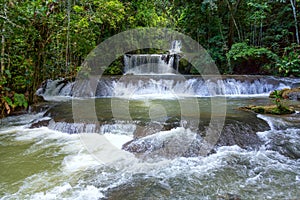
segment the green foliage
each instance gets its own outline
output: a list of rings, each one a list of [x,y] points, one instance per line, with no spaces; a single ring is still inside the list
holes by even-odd
[[[141,0],[134,0],[136,1],[132,1],[129,3],[130,7],[128,9],[129,18],[128,16],[129,24],[135,27],[166,27],[169,23],[169,21],[166,15],[166,10],[164,10],[168,8],[164,7],[164,5],[166,2],[158,0],[147,0],[149,1]]]
[[[0,80],[1,92],[6,92],[22,94],[28,94],[30,104],[34,100],[33,96],[37,88],[45,79],[63,77],[76,77],[82,63],[91,50],[103,41],[111,36],[126,30],[139,27],[167,27],[181,32],[193,38],[209,52],[222,73],[263,73],[287,76],[300,76],[299,46],[293,45],[295,41],[295,25],[291,6],[289,1],[248,0],[244,1],[230,0],[226,1],[208,0],[199,1],[163,0],[85,0],[77,1],[39,0],[7,1],[1,0],[0,14],[1,44],[1,73]],[[122,74],[122,63],[118,61],[107,68],[105,74]],[[179,70],[184,73],[200,73],[188,64],[183,64]],[[297,14],[300,8],[297,4]]]
[[[230,51],[226,54],[227,58],[231,61],[234,61],[248,59],[254,58],[252,59],[259,59],[266,56],[268,59],[272,60],[276,60],[277,58],[276,54],[275,54],[271,51],[265,48],[259,48],[251,46],[249,46],[244,42],[240,43],[237,43],[233,45]]]
[[[263,114],[267,114],[280,115],[296,113],[294,109],[287,106],[282,105],[278,107],[278,106],[273,105],[261,106],[257,106],[249,105],[251,106],[241,107],[242,110],[254,111],[252,112]]]
[[[122,73],[122,71],[119,66],[111,66],[109,67],[105,70],[103,74],[106,75],[121,75]]]
[[[245,43],[243,42],[241,43],[237,43],[233,45],[231,49],[226,55],[231,67],[233,68],[230,69],[234,72],[243,71],[246,69],[239,69],[245,67],[250,72],[261,72],[261,67],[264,66],[271,66],[276,64],[274,63],[278,60],[278,56],[271,51],[263,47],[258,48],[258,47],[249,46]]]
[[[123,65],[122,60],[123,62],[123,57],[120,57],[114,61],[111,65],[107,67],[103,73],[105,75],[121,75],[122,73],[122,69]]]
[[[282,94],[283,93],[277,90],[274,90],[272,93],[273,98],[275,98],[275,100],[273,100],[277,107],[278,108],[284,107],[283,106],[281,102],[281,99],[283,99]]]
[[[3,99],[9,106],[14,108],[15,107],[12,100],[8,97],[6,96],[5,96],[1,98],[3,98]]]
[[[15,93],[14,94],[13,98],[6,96],[2,97],[2,98],[4,101],[5,102],[13,109],[20,107],[20,108],[22,107],[26,108],[28,107],[28,103],[24,95],[25,94],[21,94]]]
[[[27,108],[28,107],[28,103],[24,95],[25,94],[21,94],[15,93],[14,96],[14,105],[17,107],[23,107]]]
[[[300,77],[300,46],[296,45],[292,45],[291,47],[286,47],[284,50],[284,54],[280,61],[277,64],[278,72],[284,76],[287,76],[292,75]]]

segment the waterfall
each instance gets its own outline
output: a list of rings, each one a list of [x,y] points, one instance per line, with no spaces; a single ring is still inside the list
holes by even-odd
[[[152,78],[148,79],[123,81],[122,80],[113,82],[111,90],[112,90],[111,96],[123,97],[135,97],[148,96],[156,98],[170,97],[181,96],[196,96],[200,97],[223,96],[232,96],[255,95],[268,95],[272,91],[276,89],[280,89],[290,87],[285,84],[280,82],[274,83],[268,82],[268,80],[263,78],[254,80],[243,80],[243,81],[232,78],[221,80],[217,80],[209,79],[205,80],[199,77],[195,77],[184,80],[168,79],[170,78],[158,79]],[[101,92],[96,94],[98,97],[102,96]]]
[[[176,54],[181,53],[181,51],[182,45],[180,40],[174,40],[173,42],[172,40],[170,51],[169,49],[170,54]]]
[[[102,76],[98,82],[93,82],[88,79],[74,82],[69,82],[63,79],[57,80],[47,80],[35,94],[42,96],[47,100],[56,100],[55,96],[96,97],[144,97],[146,96],[156,98],[173,98],[176,96],[193,96],[202,97],[225,96],[267,95],[272,91],[296,86],[300,83],[300,78],[281,78],[269,76],[223,76],[218,79],[212,76],[186,76],[178,75],[179,63],[182,45],[180,40],[175,40],[171,43],[170,48],[166,54],[124,54],[124,68],[125,76]]]
[[[51,79],[44,81],[44,82],[36,92],[36,95],[45,97],[64,96],[70,96],[74,95],[72,93],[74,82],[71,82],[67,81],[64,79],[52,80]]]
[[[289,88],[293,85],[300,82],[300,78],[281,78],[266,76],[223,76],[220,80],[213,77],[193,76],[186,76],[180,78],[178,75],[165,75],[161,76],[157,75],[149,75],[145,76],[139,75],[127,75],[125,76],[102,77],[98,82],[97,89],[90,94],[87,94],[80,92],[85,97],[137,97],[150,96],[154,98],[171,98],[177,96],[196,96],[200,97],[221,96],[251,96],[263,95],[267,96],[272,91],[285,88]],[[60,100],[55,97],[58,96],[62,97],[64,96],[69,97],[78,93],[78,91],[73,91],[75,82],[68,82],[60,80],[53,81],[49,80],[36,92],[38,95],[42,96],[47,100]],[[85,91],[91,91],[88,80],[81,85],[83,86],[78,89]]]
[[[125,64],[124,70],[126,74],[170,74],[174,71],[171,66],[172,66],[172,61],[169,60],[169,63],[167,60],[167,55],[161,54],[135,54],[137,55],[132,54],[128,54],[124,56],[124,66]]]
[[[178,69],[180,56],[179,55],[181,52],[181,41],[177,40],[174,40],[171,44],[169,51],[165,54],[128,54],[124,55],[124,68],[125,74],[174,74],[178,73]]]

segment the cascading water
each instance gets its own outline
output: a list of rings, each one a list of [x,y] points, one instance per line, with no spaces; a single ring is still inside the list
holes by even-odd
[[[128,54],[124,55],[124,68],[125,74],[174,74],[178,73],[178,69],[180,56],[179,55],[181,52],[181,41],[177,40],[176,40],[172,42],[170,49],[167,54]]]
[[[135,81],[133,80],[127,82],[122,80],[113,82],[112,87],[112,91],[111,96],[126,97],[134,95],[136,96],[141,95],[150,95],[157,98],[162,97],[166,97],[170,94],[175,94],[179,96],[191,96],[191,95],[200,97],[223,96],[231,96],[268,95],[272,91],[288,87],[286,84],[278,82],[276,83],[270,83],[267,79],[261,78],[252,81],[248,80],[237,80],[234,78],[230,78],[223,80],[214,80],[212,79],[204,80],[201,78],[192,78],[184,80],[180,80],[164,78],[165,79],[152,79]],[[100,90],[95,94],[98,96],[102,96]]]
[[[0,138],[1,142],[0,149],[1,166],[0,199],[75,199],[79,200],[90,199],[203,199],[295,199],[299,198],[300,176],[300,160],[283,155],[290,155],[297,156],[299,145],[298,141],[300,135],[299,128],[293,128],[286,122],[283,130],[277,128],[259,133],[260,137],[267,143],[259,149],[255,150],[246,150],[236,146],[224,146],[216,149],[215,153],[205,157],[178,157],[158,161],[154,159],[145,165],[142,161],[128,157],[126,161],[119,161],[119,165],[116,169],[98,162],[85,148],[80,139],[79,134],[67,134],[62,132],[51,130],[45,127],[30,129],[26,128],[26,124],[42,115],[23,115],[4,119],[0,125]],[[188,137],[192,140],[196,137],[195,133],[181,128],[159,133],[145,138],[145,142],[141,138],[127,148],[134,148],[134,145],[143,144],[143,152],[158,149],[162,146],[167,145],[167,149],[162,153],[167,153],[168,148],[173,148],[171,141]],[[112,126],[106,125],[100,132],[114,134],[107,136],[116,140],[124,132],[132,133],[133,127]],[[273,117],[266,119],[271,123],[276,122]],[[293,119],[297,120],[296,114]]]
[[[172,40],[170,51],[169,49],[170,54],[177,54],[181,53],[181,51],[182,45],[180,40],[174,40],[173,42]]]
[[[47,100],[56,102],[50,105],[50,109],[43,113],[10,117],[2,120],[0,124],[0,157],[1,163],[0,178],[0,199],[96,199],[242,199],[297,199],[300,195],[300,146],[298,141],[300,137],[299,104],[295,102],[296,114],[284,116],[257,115],[236,109],[250,104],[263,105],[273,103],[266,96],[270,91],[296,85],[300,82],[300,78],[283,78],[260,76],[223,76],[220,80],[213,77],[166,75],[176,69],[172,55],[179,55],[181,46],[180,41],[173,41],[169,53],[170,58],[168,65],[164,60],[163,55],[128,55],[124,57],[126,67],[125,71],[129,74],[147,74],[146,76],[134,75],[103,77],[98,81],[97,89],[93,92],[89,81],[85,81],[74,91],[75,83],[62,80],[48,81],[36,92]],[[101,163],[93,157],[82,142],[81,135],[93,135],[102,136],[118,149],[127,153],[127,158],[116,161],[112,166]],[[211,118],[211,99],[215,100],[216,106],[226,107],[226,119],[217,143],[211,153],[204,158],[200,152]],[[74,123],[73,109],[75,104],[87,110],[81,114],[81,121]],[[198,104],[182,114],[183,105],[191,105],[191,98]],[[91,119],[89,107],[91,100],[94,106],[93,110],[97,118],[96,122]],[[98,148],[112,157],[101,144]],[[96,98],[78,98],[77,92],[84,97],[98,97]],[[122,115],[127,107],[130,116]],[[67,97],[63,103],[58,97]],[[226,104],[221,100],[229,96]],[[216,119],[225,113],[217,113]],[[76,96],[75,101],[71,103],[72,96]],[[118,106],[119,110],[114,110],[114,106]],[[209,127],[212,132],[214,127]]]
[[[267,96],[272,91],[290,87],[292,85],[300,82],[297,78],[284,80],[284,79],[274,77],[256,76],[224,76],[222,80],[208,77],[204,79],[200,76],[185,76],[184,79],[175,75],[166,75],[162,76],[156,75],[150,75],[144,76],[140,75],[130,76],[128,75],[123,77],[102,77],[98,82],[97,90],[87,94],[86,97],[123,97],[143,95],[148,95],[157,98],[161,97],[164,98],[168,97],[168,94],[176,94],[182,96],[191,96],[191,95],[200,97],[223,96],[258,96],[256,95]],[[64,96],[69,97],[73,95],[73,82],[68,83],[60,81],[48,81],[43,88],[40,88],[36,93],[47,99],[54,100],[58,96],[62,97]],[[80,90],[84,91],[90,91],[89,81],[82,83]]]
[[[139,54],[133,55],[135,54],[129,54],[124,56],[124,66],[125,64],[124,70],[126,74],[169,74],[173,73],[172,62],[173,61],[169,62],[165,61],[166,55],[152,54]]]

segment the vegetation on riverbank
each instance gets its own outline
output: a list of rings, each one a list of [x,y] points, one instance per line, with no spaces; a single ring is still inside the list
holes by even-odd
[[[261,106],[251,105],[243,107],[240,107],[241,110],[252,111],[256,113],[263,114],[283,115],[287,114],[291,114],[295,113],[295,111],[294,107],[286,105],[286,101],[287,99],[294,100],[300,100],[300,88],[294,88],[290,89],[286,88],[281,90],[276,90],[270,93],[269,97],[273,99],[274,105],[269,105]]]
[[[68,0],[61,1],[55,0],[26,0],[22,1],[0,0],[1,4],[0,13],[0,29],[1,33],[0,56],[0,85],[1,113],[8,113],[7,104],[11,109],[26,108],[25,103],[19,104],[15,96],[20,94],[30,104],[35,102],[34,94],[36,90],[43,81],[50,78],[55,79],[59,77],[75,77],[80,65],[91,50],[103,41],[113,35],[129,29],[143,27],[167,27],[183,33],[191,37],[204,47],[210,54],[223,74],[268,74],[284,76],[300,76],[299,17],[300,9],[298,0],[285,1],[249,0],[218,1],[214,0],[193,1],[189,2],[174,0],[136,0],[132,1],[124,0],[84,0],[80,1]],[[122,61],[118,61],[106,70],[105,74],[122,74]],[[185,73],[195,73],[190,66],[183,62],[182,69]]]
[[[291,114],[295,113],[295,110],[291,107],[286,106],[282,105],[279,106],[275,105],[257,106],[253,105],[249,105],[249,106],[242,107],[240,108],[241,110],[252,111],[256,113],[263,114],[283,115],[287,114]]]

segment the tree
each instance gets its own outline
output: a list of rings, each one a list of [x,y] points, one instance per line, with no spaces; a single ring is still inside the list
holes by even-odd
[[[229,49],[230,49],[234,41],[234,31],[236,28],[236,32],[237,30],[239,40],[241,40],[241,36],[238,25],[236,21],[235,16],[240,5],[242,1],[241,0],[237,0],[233,3],[232,3],[228,0],[226,0],[227,6],[228,4],[228,8],[230,15],[229,26],[228,41],[228,45]]]
[[[298,25],[297,15],[296,6],[296,0],[290,0],[290,3],[292,7],[294,20],[295,26],[295,32],[297,44],[300,44],[299,36]]]

